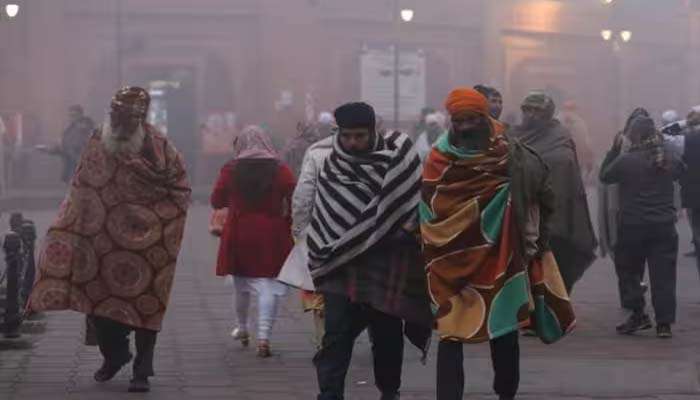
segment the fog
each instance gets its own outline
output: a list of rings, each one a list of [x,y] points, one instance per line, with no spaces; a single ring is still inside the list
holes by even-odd
[[[246,124],[263,124],[279,148],[297,134],[297,122],[310,120],[346,101],[365,100],[372,104],[390,129],[396,126],[413,135],[422,107],[440,108],[451,87],[484,84],[497,88],[504,95],[504,120],[517,123],[520,102],[531,90],[544,90],[552,96],[560,110],[565,107],[583,120],[594,157],[598,162],[633,108],[646,106],[660,125],[662,112],[673,109],[682,119],[700,100],[700,0],[302,0],[0,0],[0,114],[7,130],[2,139],[1,196],[23,196],[27,193],[61,192],[66,189],[61,177],[63,159],[57,150],[69,121],[68,107],[79,104],[96,124],[104,120],[113,93],[122,85],[145,86],[152,94],[150,121],[171,136],[186,157],[195,185],[208,186],[229,154],[232,137]],[[393,76],[398,64],[398,86]],[[11,3],[19,8],[5,9]]]

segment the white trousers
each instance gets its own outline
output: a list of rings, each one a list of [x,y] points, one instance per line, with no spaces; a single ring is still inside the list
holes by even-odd
[[[281,297],[285,296],[287,292],[287,286],[273,278],[260,278],[234,277],[234,286],[235,292],[234,296],[235,308],[237,314],[238,326],[243,331],[249,332],[249,313],[252,293],[257,296],[258,303],[257,340],[269,340],[270,334],[277,316],[278,306]]]

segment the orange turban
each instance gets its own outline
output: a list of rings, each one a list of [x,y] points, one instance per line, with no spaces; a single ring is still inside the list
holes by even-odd
[[[489,107],[487,98],[474,89],[466,87],[462,87],[453,90],[448,96],[445,102],[445,107],[449,114],[453,116],[461,113],[468,112],[479,114],[489,117]]]

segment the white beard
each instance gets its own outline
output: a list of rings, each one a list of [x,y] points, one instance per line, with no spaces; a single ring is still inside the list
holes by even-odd
[[[101,142],[107,152],[113,155],[121,154],[132,155],[140,153],[143,147],[145,136],[145,130],[143,129],[143,125],[139,125],[136,131],[130,136],[128,140],[120,140],[116,138],[118,137],[112,130],[110,118],[108,116],[103,124],[101,132]]]

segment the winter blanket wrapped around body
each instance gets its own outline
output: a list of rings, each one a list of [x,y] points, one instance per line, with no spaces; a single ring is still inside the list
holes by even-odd
[[[110,153],[102,143],[100,130],[95,132],[85,148],[68,193],[60,208],[59,215],[49,229],[40,247],[38,266],[38,277],[29,302],[29,309],[35,311],[72,310],[86,314],[108,318],[132,327],[159,331],[167,307],[184,229],[191,191],[187,179],[182,157],[166,138],[147,125],[143,149],[139,154]]]
[[[427,265],[428,283],[434,309],[437,329],[442,338],[465,342],[483,342],[503,336],[523,327],[531,326],[545,343],[554,342],[574,328],[575,317],[556,262],[546,246],[546,231],[547,219],[539,216],[551,213],[550,201],[542,194],[548,186],[546,168],[534,152],[517,143],[508,143],[503,136],[495,136],[488,151],[466,153],[451,145],[447,133],[438,140],[425,165],[420,210],[424,255]]]

